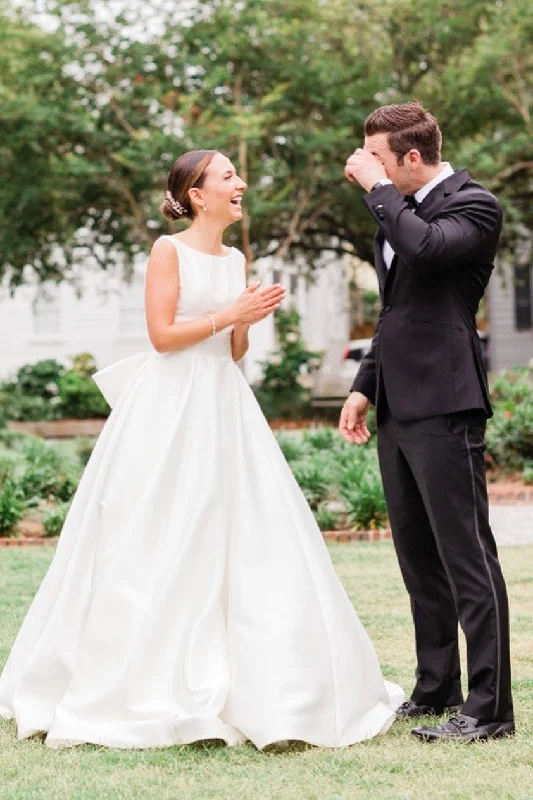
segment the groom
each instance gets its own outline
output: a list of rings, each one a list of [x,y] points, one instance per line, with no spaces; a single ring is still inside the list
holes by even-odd
[[[345,177],[367,190],[363,201],[379,227],[375,241],[375,263],[383,305],[370,352],[362,363],[341,414],[340,429],[346,440],[360,445],[369,439],[366,418],[371,402],[376,408],[379,460],[397,556],[410,598],[415,630],[417,659],[416,683],[410,700],[398,709],[399,717],[412,718],[458,711],[445,724],[417,726],[412,732],[424,741],[490,739],[514,733],[510,667],[508,605],[506,589],[489,520],[484,460],[484,436],[487,417],[492,415],[475,316],[492,271],[502,225],[502,211],[496,199],[464,171],[440,161],[441,135],[436,119],[417,103],[379,107],[365,121],[365,144],[347,160]],[[468,663],[468,695],[463,705],[458,643],[458,620],[466,636]]]

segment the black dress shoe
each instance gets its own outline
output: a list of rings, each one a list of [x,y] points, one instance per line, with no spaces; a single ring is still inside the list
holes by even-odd
[[[425,741],[430,742],[440,740],[471,741],[485,740],[513,736],[515,732],[514,722],[482,722],[476,718],[463,714],[459,714],[451,717],[447,723],[435,726],[421,726],[413,729],[412,734]]]
[[[408,700],[403,703],[396,710],[397,717],[401,719],[412,718],[416,718],[430,715],[435,716],[439,716],[447,712],[454,713],[460,710],[461,706],[441,707],[437,707],[419,704],[412,700]]]

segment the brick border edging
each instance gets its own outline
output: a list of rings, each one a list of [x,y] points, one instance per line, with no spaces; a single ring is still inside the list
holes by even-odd
[[[392,538],[390,529],[380,529],[376,530],[356,531],[326,531],[321,533],[325,540],[343,543],[354,541],[384,541]],[[49,544],[56,544],[59,537],[0,537],[0,547],[10,547],[41,546]]]
[[[533,505],[533,487],[528,487],[506,488],[499,486],[497,483],[492,486],[488,483],[488,496],[489,502],[495,505]]]
[[[355,531],[351,530],[335,531],[323,531],[322,534],[325,540],[345,543],[352,541],[383,541],[392,539],[391,529],[376,529],[374,530],[363,530]]]
[[[53,544],[57,543],[59,537],[0,537],[0,547],[12,547],[35,546],[40,546],[48,544]]]

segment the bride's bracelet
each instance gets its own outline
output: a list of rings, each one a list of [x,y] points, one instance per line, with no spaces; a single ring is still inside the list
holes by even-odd
[[[212,328],[211,336],[214,336],[217,332],[217,328],[216,323],[212,315],[208,313],[205,313],[204,316],[208,318],[210,320]]]

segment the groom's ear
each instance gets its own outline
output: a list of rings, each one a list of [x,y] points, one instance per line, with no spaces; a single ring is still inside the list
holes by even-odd
[[[412,169],[416,169],[423,164],[423,161],[420,153],[418,150],[413,148],[404,156],[404,164],[406,159],[407,162]]]

